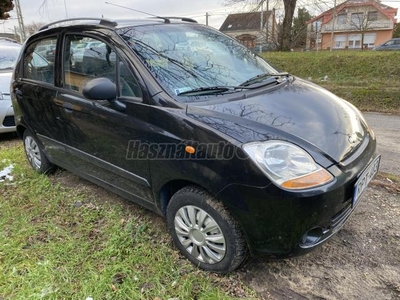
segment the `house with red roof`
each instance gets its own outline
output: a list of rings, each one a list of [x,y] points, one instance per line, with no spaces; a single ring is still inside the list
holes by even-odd
[[[396,20],[397,9],[383,4],[378,1],[370,0],[348,0],[339,5],[335,8],[330,9],[315,17],[307,22],[307,48],[315,50],[334,49],[365,49],[372,48],[392,38]]]

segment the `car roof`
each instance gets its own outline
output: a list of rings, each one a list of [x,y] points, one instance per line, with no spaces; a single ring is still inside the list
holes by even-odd
[[[11,46],[15,45],[20,46],[21,44],[17,41],[16,40],[5,37],[0,37],[0,45],[11,45]]]
[[[23,46],[21,44],[15,43],[4,42],[0,42],[0,48],[14,48],[19,49]]]
[[[132,19],[112,20],[101,18],[77,18],[65,19],[50,23],[40,28],[39,31],[44,31],[44,30],[56,27],[63,27],[80,26],[84,25],[89,26],[103,26],[113,28],[122,28],[135,26],[150,25],[164,24],[175,23],[196,23],[198,22],[190,18],[178,17],[160,17],[156,16],[151,18],[139,19]]]

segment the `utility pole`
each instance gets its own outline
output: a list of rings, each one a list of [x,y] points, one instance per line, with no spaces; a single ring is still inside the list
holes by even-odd
[[[263,34],[262,35],[263,31],[263,12],[264,0],[261,0],[260,6],[261,10],[260,21],[260,33],[261,31],[260,39],[259,44],[260,42],[259,49],[259,53],[263,52],[262,51],[262,48]]]
[[[208,27],[209,22],[208,24],[208,20],[210,15],[207,11],[205,17],[206,15],[206,24]]]
[[[336,0],[334,2],[333,14],[332,23],[331,40],[330,48],[330,52],[332,52],[333,45],[334,41],[333,42],[334,36],[334,31],[336,19]]]
[[[268,45],[269,35],[269,20],[271,16],[269,13],[269,0],[266,1],[267,5],[266,8],[267,14],[266,29],[266,42]]]
[[[272,33],[271,31],[272,40],[274,41],[276,37],[276,30],[275,26],[276,20],[275,8],[273,8],[272,11]]]
[[[20,5],[19,0],[14,0],[15,5],[16,9],[18,22],[19,26],[20,35],[21,43],[23,43],[26,39],[25,28],[24,26],[22,14]]]

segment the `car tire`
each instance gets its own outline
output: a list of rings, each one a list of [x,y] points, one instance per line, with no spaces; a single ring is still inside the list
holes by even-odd
[[[44,153],[41,149],[37,140],[29,130],[25,130],[23,136],[23,140],[25,152],[27,158],[32,168],[37,172],[41,174],[45,173],[49,173],[54,170],[55,166],[48,160]]]
[[[220,201],[206,191],[195,186],[189,186],[180,190],[172,196],[167,209],[167,216],[168,228],[173,239],[177,247],[185,257],[195,265],[204,270],[220,273],[224,273],[235,270],[242,263],[246,256],[247,252],[247,245],[240,227]]]

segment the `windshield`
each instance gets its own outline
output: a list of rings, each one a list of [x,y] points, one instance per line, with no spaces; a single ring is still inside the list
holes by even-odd
[[[155,77],[164,87],[168,91],[180,101],[186,101],[187,97],[178,97],[185,95],[189,91],[214,87],[235,87],[255,76],[267,73],[276,73],[277,71],[241,44],[234,40],[209,27],[191,24],[166,24],[168,25],[141,26],[119,29],[118,33],[124,38],[135,52],[144,62]]]
[[[6,70],[8,71],[13,70],[14,67],[20,51],[20,47],[0,47],[0,71],[4,71]]]

